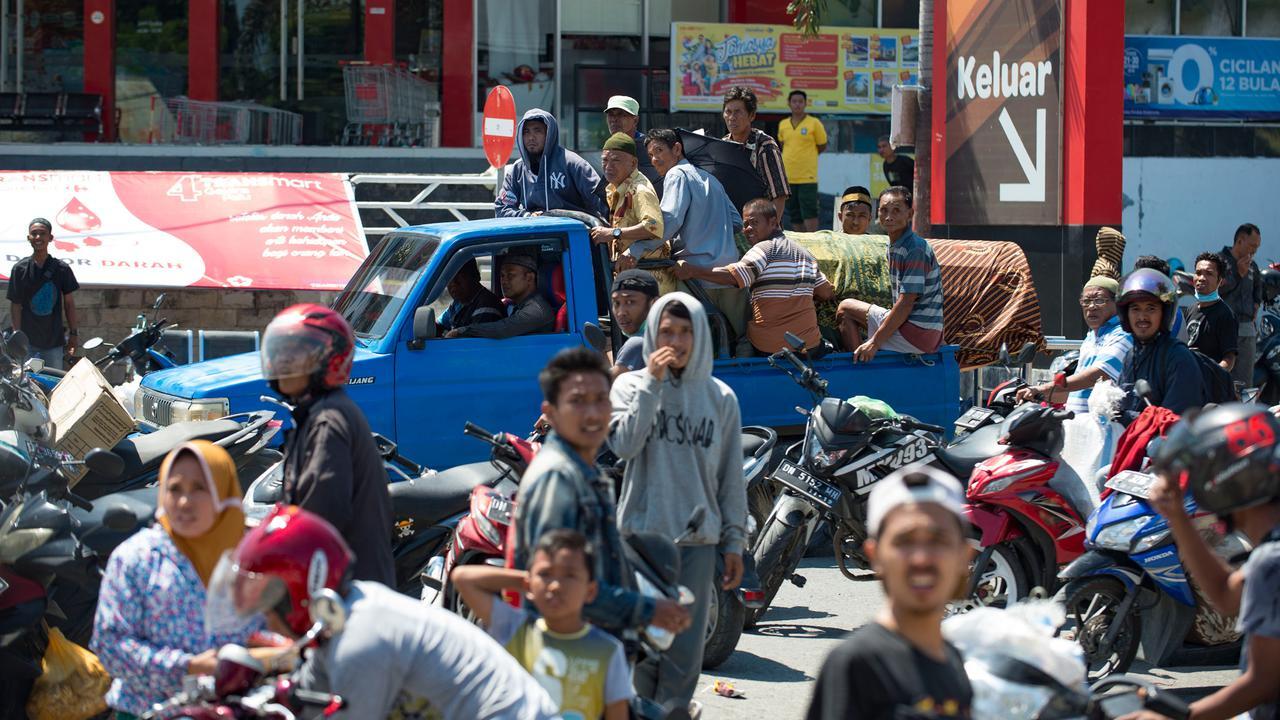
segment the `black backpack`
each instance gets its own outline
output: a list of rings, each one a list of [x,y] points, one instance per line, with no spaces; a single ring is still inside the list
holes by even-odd
[[[1213,359],[1201,352],[1193,348],[1187,347],[1197,362],[1199,368],[1202,384],[1202,393],[1204,404],[1220,404],[1239,400],[1231,374]],[[1168,368],[1168,353],[1167,348],[1162,350],[1164,356],[1161,364],[1163,373],[1167,378]]]

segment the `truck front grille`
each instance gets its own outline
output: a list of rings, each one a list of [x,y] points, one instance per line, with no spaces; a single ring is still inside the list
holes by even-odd
[[[165,395],[144,387],[140,389],[142,396],[142,412],[144,420],[160,426],[168,426],[172,421],[172,405],[173,399],[169,396]]]

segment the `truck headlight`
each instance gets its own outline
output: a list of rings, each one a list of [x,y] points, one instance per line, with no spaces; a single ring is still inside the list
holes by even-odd
[[[229,398],[207,398],[184,401],[175,401],[171,407],[171,422],[205,421],[212,420],[227,416],[229,412]]]

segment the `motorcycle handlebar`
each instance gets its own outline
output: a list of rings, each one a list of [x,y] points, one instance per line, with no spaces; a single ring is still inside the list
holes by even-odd
[[[934,425],[913,420],[903,420],[902,424],[905,428],[923,430],[927,432],[938,434],[945,434],[946,429],[940,426]]]
[[[465,422],[463,431],[466,435],[481,439],[491,443],[495,442],[495,435],[469,421]]]
[[[319,707],[326,707],[332,704],[336,704],[338,710],[347,706],[345,701],[340,695],[333,695],[326,693],[294,688],[291,692],[292,699],[301,704]]]
[[[64,493],[65,499],[73,505],[87,512],[91,512],[94,507],[90,501],[69,490]]]

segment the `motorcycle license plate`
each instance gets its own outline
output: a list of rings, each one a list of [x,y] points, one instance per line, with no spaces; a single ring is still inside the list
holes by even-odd
[[[826,509],[830,509],[836,505],[841,498],[842,490],[838,487],[817,478],[808,472],[788,461],[783,459],[774,472],[773,479],[795,490]]]
[[[485,513],[486,517],[493,522],[505,525],[510,525],[512,520],[513,508],[512,504],[507,498],[500,496],[493,496]]]
[[[1151,487],[1155,480],[1155,475],[1133,471],[1123,471],[1106,481],[1105,486],[1114,490],[1146,500],[1149,499]]]

